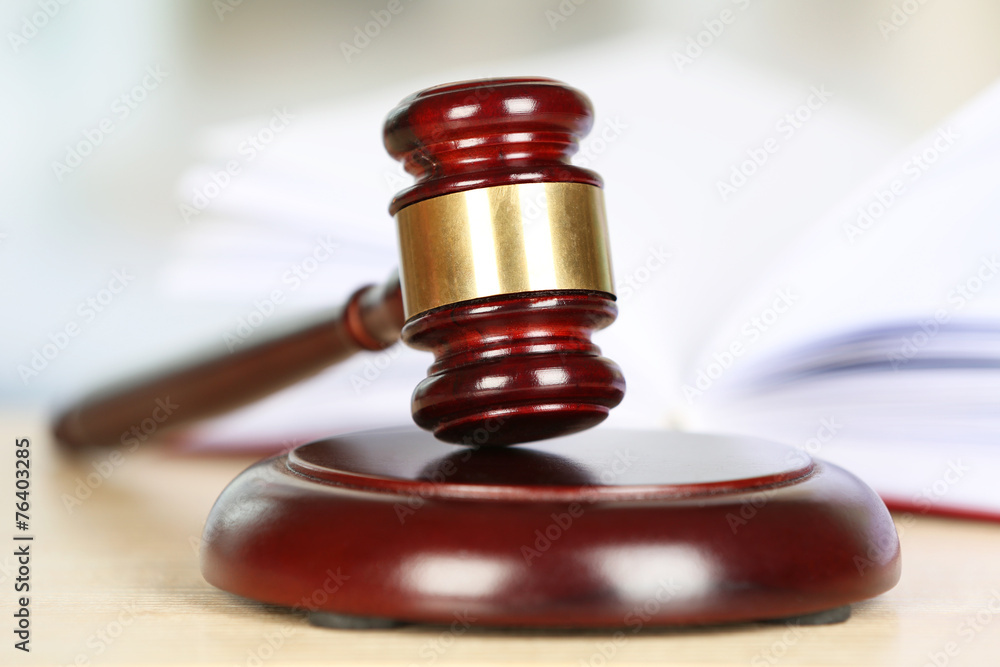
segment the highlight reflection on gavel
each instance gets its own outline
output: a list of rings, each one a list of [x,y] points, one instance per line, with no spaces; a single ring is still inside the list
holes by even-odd
[[[333,316],[245,349],[96,395],[66,410],[55,422],[56,439],[68,446],[116,446],[164,395],[182,407],[169,420],[172,428],[225,412],[284,388],[360,351],[384,349],[399,338],[412,347],[433,352],[436,359],[411,399],[414,421],[444,441],[468,444],[481,428],[490,434],[484,445],[508,445],[568,434],[599,424],[623,398],[625,385],[620,369],[589,340],[593,331],[609,326],[616,314],[600,176],[568,162],[594,121],[590,102],[582,93],[548,78],[524,78],[462,83],[431,88],[404,100],[386,119],[385,146],[417,181],[395,197],[390,207],[399,228],[400,272],[383,285],[360,288]]]

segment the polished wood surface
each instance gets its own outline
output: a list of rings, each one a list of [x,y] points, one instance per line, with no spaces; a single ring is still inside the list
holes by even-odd
[[[883,593],[897,583],[900,570],[899,548],[891,517],[873,491],[845,471],[786,446],[750,438],[675,433],[596,429],[512,450],[453,448],[414,428],[369,432],[311,443],[251,467],[227,488],[207,518],[201,563],[207,580],[220,588],[259,601],[365,619],[446,624],[465,614],[482,627],[621,628],[637,623],[651,627],[783,619],[827,611]],[[337,591],[305,605],[323,588],[333,572],[350,574]]]
[[[402,300],[398,277],[394,276],[385,284],[357,289],[345,305],[319,320],[222,355],[211,356],[164,373],[130,382],[98,393],[68,408],[54,420],[55,438],[69,448],[92,446],[128,446],[139,437],[145,440],[144,422],[153,421],[159,433],[234,409],[302,380],[362,350],[381,350],[396,341],[403,323]]]
[[[396,195],[390,206],[391,213],[423,199],[479,188],[520,183],[569,182],[601,186],[602,180],[596,173],[570,163],[571,156],[577,151],[579,139],[589,132],[593,123],[593,110],[590,100],[582,93],[561,82],[539,77],[488,79],[446,84],[421,91],[403,100],[389,115],[385,123],[384,138],[386,148],[416,179],[416,183]]]
[[[401,336],[409,346],[434,352],[435,362],[412,396],[413,421],[446,442],[475,446],[498,446],[527,442],[576,432],[601,423],[624,396],[625,381],[618,366],[600,354],[599,348],[590,341],[592,332],[610,325],[618,311],[612,298],[601,292],[557,291],[478,299],[420,314],[405,325]]]
[[[598,292],[556,290],[477,298],[411,316],[401,335],[408,345],[435,352],[435,362],[413,395],[412,410],[416,423],[445,441],[469,445],[507,445],[570,434],[599,424],[624,396],[625,381],[618,366],[602,356],[590,340],[591,333],[612,323],[617,315],[613,294]],[[565,84],[546,78],[509,78],[461,82],[430,88],[405,99],[388,115],[384,130],[385,147],[417,179],[414,185],[395,196],[389,210],[393,213],[427,199],[476,189],[522,183],[563,182],[601,186],[600,178],[594,172],[569,164],[580,140],[593,126],[593,109],[587,96]],[[407,280],[432,281],[440,277],[433,273],[404,277],[404,293]]]
[[[133,451],[97,485],[87,486],[86,479],[110,459],[102,452],[91,458],[68,460],[52,445],[41,417],[0,415],[0,431],[7,437],[30,437],[33,451],[33,515],[37,550],[33,555],[32,652],[24,656],[5,645],[0,663],[32,665],[130,665],[161,664],[301,666],[310,665],[500,665],[679,665],[760,667],[810,665],[920,667],[950,647],[959,654],[948,658],[948,667],[979,667],[993,664],[1000,653],[1000,571],[1000,525],[928,516],[896,517],[903,554],[902,578],[895,588],[869,601],[853,605],[853,615],[847,623],[814,627],[758,623],[717,627],[662,630],[646,627],[582,632],[492,631],[476,626],[407,626],[390,630],[334,630],[310,626],[305,611],[286,612],[220,591],[204,581],[199,568],[200,537],[206,516],[224,486],[255,460],[249,457],[184,458],[156,446]],[[0,556],[0,584],[10,586],[14,556]],[[9,619],[14,601],[13,592],[0,596],[0,614]],[[0,477],[13,480],[13,456],[0,459]]]
[[[436,364],[414,394],[413,409],[416,422],[450,442],[471,444],[488,428],[491,445],[513,444],[575,432],[598,424],[623,397],[624,383],[620,369],[589,342],[590,332],[611,324],[617,312],[610,293],[575,294],[573,290],[530,292],[465,301],[412,317],[405,340],[436,353]],[[390,211],[431,197],[479,188],[522,183],[564,182],[601,186],[599,176],[568,162],[594,121],[590,102],[581,92],[548,78],[519,78],[466,82],[429,89],[404,100],[387,118],[384,135],[386,147],[416,178],[416,183],[393,199]],[[361,350],[378,350],[397,340],[404,320],[401,288],[397,277],[385,286],[363,288],[329,318],[221,357],[217,356],[101,392],[65,409],[54,421],[55,438],[69,447],[127,445],[144,422],[154,420],[159,431],[171,429],[239,407],[309,376]],[[423,282],[442,278],[433,272],[411,278]]]

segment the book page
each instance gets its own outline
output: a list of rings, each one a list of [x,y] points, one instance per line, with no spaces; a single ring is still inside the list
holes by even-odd
[[[690,429],[749,433],[803,447],[858,474],[897,508],[1000,517],[1000,454],[994,438],[1000,419],[1000,201],[1000,85],[995,86],[917,143],[821,221],[774,272],[762,280],[687,370],[684,409]]]

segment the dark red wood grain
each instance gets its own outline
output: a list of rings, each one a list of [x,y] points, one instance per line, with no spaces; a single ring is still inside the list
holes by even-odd
[[[598,424],[621,399],[625,387],[621,371],[589,342],[590,332],[611,324],[616,314],[612,294],[567,292],[512,295],[463,303],[416,316],[408,325],[407,341],[437,355],[431,374],[414,392],[414,420],[451,442],[476,444],[487,427],[492,444],[514,444],[573,432]],[[391,211],[430,197],[477,188],[516,183],[569,182],[601,186],[598,175],[568,162],[594,120],[587,96],[564,84],[542,77],[465,82],[432,88],[406,99],[390,114],[385,127],[385,145],[416,177],[415,185],[396,196]],[[156,400],[168,400],[180,406],[158,429],[160,433],[232,410],[303,379],[360,351],[381,349],[396,340],[403,322],[402,301],[397,278],[382,287],[360,288],[345,306],[315,321],[291,327],[281,333],[229,353],[206,354],[194,363],[176,363],[158,372],[95,393],[66,407],[53,421],[55,439],[68,448],[118,445],[157,408]]]
[[[427,198],[484,187],[534,182],[572,182],[602,186],[601,179],[595,172],[570,164],[570,158],[577,151],[579,139],[588,133],[593,123],[593,110],[589,99],[581,92],[555,80],[538,77],[472,80],[439,86],[422,91],[402,101],[388,116],[384,130],[385,147],[391,155],[404,163],[405,169],[416,177],[416,184],[396,195],[390,207],[392,215],[404,207]]]
[[[112,447],[124,445],[144,421],[152,421],[151,415],[164,401],[177,407],[156,425],[159,434],[235,409],[309,377],[363,350],[382,350],[397,341],[404,320],[401,291],[398,276],[394,275],[384,284],[358,288],[345,304],[307,323],[298,323],[279,334],[264,334],[233,350],[204,354],[195,362],[177,362],[160,371],[95,392],[62,410],[53,421],[53,434],[57,443],[72,451],[93,447]]]
[[[408,345],[435,352],[435,362],[412,396],[414,422],[446,441],[459,444],[509,445],[572,433],[599,424],[623,398],[626,383],[618,366],[602,356],[589,339],[592,332],[612,324],[617,314],[613,295],[599,292],[550,291],[489,297],[438,308],[409,319],[401,336]],[[395,196],[390,212],[432,197],[479,188],[520,183],[569,182],[601,186],[600,176],[568,162],[594,121],[590,100],[582,93],[558,81],[537,77],[471,81],[432,87],[406,99],[388,116],[384,131],[385,146],[416,178],[416,184]]]
[[[571,628],[645,627],[750,621],[812,614],[871,597],[893,587],[900,574],[899,546],[891,518],[873,491],[847,472],[787,447],[756,439],[676,433],[593,430],[516,449],[455,449],[416,429],[364,433],[320,441],[251,467],[227,488],[214,507],[206,525],[201,567],[210,584],[259,601],[344,615],[422,623],[451,623],[459,613],[480,626]],[[339,576],[337,588],[330,593],[330,574]]]
[[[382,628],[387,621],[449,624],[460,618],[474,626],[561,628],[642,628],[789,618],[824,612],[885,592],[900,576],[899,545],[890,515],[873,491],[847,472],[787,447],[755,439],[678,433],[583,430],[601,421],[624,395],[622,372],[591,343],[591,333],[612,323],[617,312],[612,294],[566,290],[500,295],[447,305],[409,318],[401,334],[410,345],[435,352],[435,361],[412,399],[416,422],[446,440],[473,446],[457,449],[415,429],[362,433],[315,442],[247,469],[223,492],[207,520],[201,557],[204,576],[214,586],[252,599],[325,614],[318,622],[340,624],[348,617]],[[593,119],[589,103],[579,92],[545,78],[459,83],[428,90],[405,100],[386,122],[386,146],[418,180],[392,202],[393,212],[426,198],[472,189],[513,183],[559,181],[601,185],[596,175],[567,163]]]
[[[537,440],[576,432],[599,424],[624,397],[625,381],[618,366],[601,355],[599,348],[590,341],[592,332],[608,326],[618,314],[613,298],[601,292],[552,291],[484,298],[432,310],[406,322],[401,337],[410,346],[435,352],[435,362],[413,394],[412,411],[415,422],[442,440],[458,444],[498,446]]]

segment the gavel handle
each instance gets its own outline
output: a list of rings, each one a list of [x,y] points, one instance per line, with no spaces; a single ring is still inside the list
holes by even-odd
[[[159,376],[144,379],[98,393],[68,408],[56,418],[53,429],[56,439],[66,447],[113,446],[133,442],[133,429],[144,429],[143,422],[156,422],[158,432],[229,411],[295,383],[362,350],[381,350],[397,341],[404,321],[400,282],[397,274],[383,285],[361,287],[333,316],[225,355],[207,359]]]

